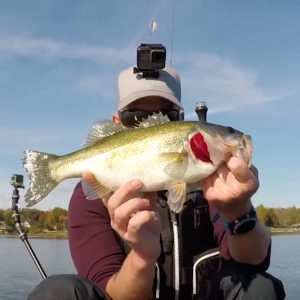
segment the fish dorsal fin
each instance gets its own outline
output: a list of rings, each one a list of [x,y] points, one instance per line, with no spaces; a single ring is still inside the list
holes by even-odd
[[[85,140],[82,144],[82,148],[84,148],[92,146],[98,142],[103,138],[124,130],[129,130],[133,128],[127,128],[119,124],[112,122],[114,121],[104,119],[95,124],[92,128],[90,132],[87,136]],[[143,128],[160,124],[166,123],[170,121],[168,117],[160,112],[152,115],[147,118],[143,120],[137,125],[134,128]]]
[[[112,121],[104,119],[93,125],[93,126],[90,132],[87,136],[85,140],[82,144],[82,148],[86,148],[92,146],[98,142],[105,137],[112,135],[123,130],[126,130],[126,128]]]
[[[148,118],[142,120],[136,127],[137,128],[145,128],[147,127],[166,123],[170,121],[167,115],[163,115],[160,111],[159,113],[148,116]]]

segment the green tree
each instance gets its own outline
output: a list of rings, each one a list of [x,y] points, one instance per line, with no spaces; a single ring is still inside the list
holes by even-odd
[[[0,221],[4,221],[4,218],[5,210],[1,209],[0,210]]]
[[[41,231],[37,225],[33,225],[28,229],[28,233],[35,234],[41,233]]]
[[[13,228],[15,227],[14,221],[12,217],[12,211],[8,209],[6,211],[5,209],[4,216],[4,223],[9,226]]]
[[[265,225],[269,227],[279,227],[279,221],[277,216],[273,208],[269,208],[265,211],[267,211],[267,219]]]
[[[260,206],[256,207],[256,211],[258,219],[265,225],[266,225],[268,218],[268,214],[267,209],[262,205],[258,205]]]
[[[24,230],[29,230],[30,233],[35,233],[42,232],[43,229],[48,229],[53,230],[54,226],[59,230],[63,231],[67,230],[68,222],[68,211],[64,209],[56,206],[53,210],[43,211],[35,209],[26,208],[20,209],[20,214],[21,222],[27,221],[31,227],[27,229],[25,227]],[[264,225],[269,227],[288,228],[292,225],[300,222],[300,209],[295,206],[285,208],[275,207],[265,207],[264,205],[260,205],[256,207],[256,211],[259,219]],[[4,223],[14,228],[14,222],[12,218],[12,214],[11,209],[0,209],[0,221],[4,221]]]
[[[37,222],[37,224],[38,228],[42,230],[47,228],[47,222],[46,222],[48,214],[47,212],[42,212],[39,216],[39,218]]]

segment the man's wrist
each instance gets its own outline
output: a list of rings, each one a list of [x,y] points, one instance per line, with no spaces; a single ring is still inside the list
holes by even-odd
[[[132,258],[132,262],[137,269],[146,269],[155,267],[155,265],[157,261],[157,259],[153,257],[139,253],[132,249],[130,253]]]
[[[251,210],[253,205],[252,204],[251,200],[249,199],[245,204],[240,206],[236,206],[235,209],[231,209],[230,211],[223,211],[225,212],[219,211],[219,212],[222,219],[227,222],[230,223],[248,214]]]

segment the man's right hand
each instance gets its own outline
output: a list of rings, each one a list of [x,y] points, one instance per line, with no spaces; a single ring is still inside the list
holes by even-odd
[[[160,232],[161,230],[160,221],[155,211],[157,199],[157,193],[144,193],[143,198],[138,198],[134,197],[139,191],[143,185],[140,180],[133,180],[123,185],[113,194],[105,196],[102,200],[108,211],[111,219],[111,226],[119,235],[122,239],[126,241],[135,253],[137,257],[146,263],[155,263],[161,252],[160,239]],[[82,178],[87,181],[92,183],[95,180],[93,175],[90,173],[83,173]]]

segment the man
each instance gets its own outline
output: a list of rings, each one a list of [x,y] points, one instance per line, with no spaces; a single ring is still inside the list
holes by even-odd
[[[138,300],[158,299],[165,300],[196,299],[253,300],[258,299],[279,300],[286,299],[281,281],[266,273],[270,262],[271,238],[265,228],[257,219],[250,199],[259,187],[257,170],[248,168],[243,161],[232,157],[212,175],[201,182],[203,192],[195,191],[178,215],[171,214],[161,192],[144,194],[141,199],[136,196],[142,184],[138,179],[127,183],[114,193],[98,201],[86,201],[80,181],[72,194],[69,207],[69,244],[72,258],[79,275],[61,275],[50,277],[39,285],[27,299],[33,300],[39,297],[50,300],[56,297],[60,299],[83,299],[88,300],[99,299]],[[183,108],[181,104],[181,88],[179,76],[172,68],[166,68],[159,71],[159,78],[144,78],[139,74],[133,74],[131,67],[120,74],[118,85],[118,114],[113,115],[113,121],[129,127],[157,111],[167,114],[171,121],[183,119]],[[83,179],[92,183],[94,179],[92,174],[84,174]],[[52,286],[52,296],[45,296]]]

